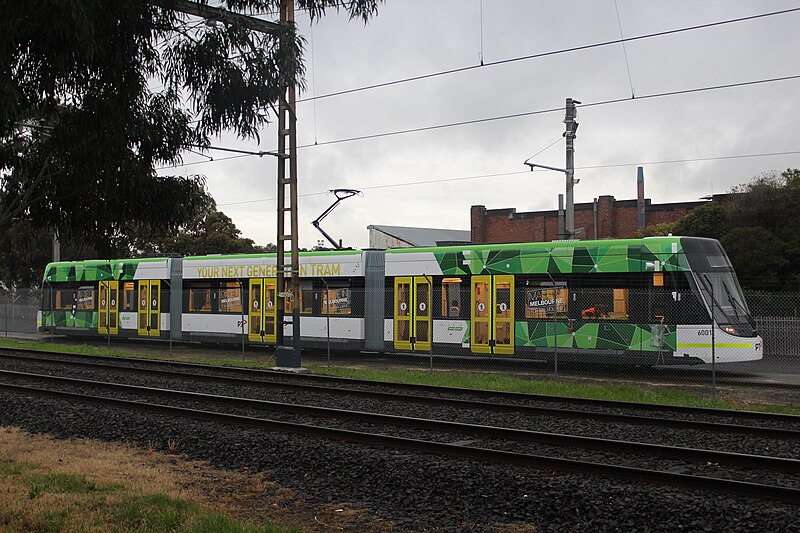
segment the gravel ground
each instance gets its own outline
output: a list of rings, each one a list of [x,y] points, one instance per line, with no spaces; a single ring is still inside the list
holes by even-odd
[[[49,433],[59,437],[78,437],[126,441],[168,452],[180,452],[192,458],[207,460],[217,467],[271,472],[274,481],[298,491],[309,501],[324,504],[339,502],[360,503],[373,511],[378,518],[392,521],[402,530],[489,530],[503,524],[524,524],[536,526],[537,531],[800,531],[800,507],[688,490],[660,488],[545,471],[495,466],[343,444],[310,438],[297,437],[87,405],[71,405],[67,402],[0,393],[0,424],[17,426],[29,431]]]
[[[124,373],[100,369],[71,367],[55,367],[48,363],[34,363],[9,360],[0,362],[2,368],[26,372],[51,373],[101,381],[116,381],[121,383],[222,395],[252,398],[287,403],[324,406],[335,409],[365,411],[388,414],[537,431],[626,440],[683,447],[712,449],[722,451],[800,459],[800,441],[767,439],[735,433],[710,433],[698,430],[665,428],[624,424],[610,424],[602,421],[565,418],[554,416],[524,416],[517,413],[499,413],[488,410],[462,409],[413,403],[362,398],[355,396],[299,391],[259,386],[238,385]],[[767,422],[747,420],[745,424],[770,426]],[[646,416],[659,416],[659,413],[647,413]],[[693,417],[700,420],[714,417]],[[568,403],[557,407],[569,408]]]

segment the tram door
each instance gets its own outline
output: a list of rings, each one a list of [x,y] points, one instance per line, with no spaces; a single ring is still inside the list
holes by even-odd
[[[160,336],[160,280],[138,280],[138,287],[137,331],[139,336]]]
[[[248,317],[249,323],[248,338],[251,342],[270,343],[276,343],[276,278],[250,278],[249,283],[249,292]]]
[[[99,302],[98,325],[98,333],[105,335],[118,335],[118,292],[119,290],[118,281],[99,281]]]
[[[431,286],[429,279],[423,276],[401,277],[395,278],[394,305],[394,347],[399,350],[416,351],[431,351],[431,316],[430,312]]]
[[[471,277],[472,304],[471,311],[471,349],[473,353],[502,354],[514,354],[514,277],[510,275],[484,275]]]

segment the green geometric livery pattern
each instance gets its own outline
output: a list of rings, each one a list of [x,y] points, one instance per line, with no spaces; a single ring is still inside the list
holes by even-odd
[[[47,266],[44,278],[45,282],[72,282],[118,280],[133,280],[138,266],[143,260],[93,261],[62,263],[52,263]]]
[[[640,272],[653,269],[661,271],[688,271],[689,267],[678,238],[662,238],[658,239],[559,242],[444,248],[431,248],[423,250],[432,252],[445,275],[516,274],[520,273],[541,274]]]
[[[595,349],[674,352],[677,344],[677,335],[674,330],[665,332],[652,331],[659,326],[622,323],[616,324],[586,323],[569,332],[567,324],[541,321],[536,323],[522,322],[515,322],[515,342],[517,346],[554,347],[557,339],[559,348]]]
[[[53,319],[55,319],[55,326],[60,327],[71,327],[97,329],[98,317],[98,313],[91,311],[76,311],[74,315],[71,310],[55,310],[51,312],[47,310],[42,310],[42,326],[53,326]]]

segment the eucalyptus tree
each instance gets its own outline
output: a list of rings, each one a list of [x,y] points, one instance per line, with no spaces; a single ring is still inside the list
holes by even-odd
[[[210,205],[202,176],[159,176],[157,169],[180,163],[182,154],[189,148],[208,146],[210,137],[228,130],[243,138],[255,138],[288,83],[303,83],[303,41],[293,24],[276,24],[274,31],[263,33],[235,20],[217,24],[183,12],[181,5],[209,3],[180,0],[25,0],[0,0],[0,232],[20,220],[39,228],[56,228],[67,237],[94,240],[99,247],[136,229],[170,232],[191,220]],[[346,10],[351,17],[366,21],[377,12],[378,0],[296,0],[296,5],[318,20],[328,10]],[[281,0],[222,0],[213,4],[232,13],[276,20]]]

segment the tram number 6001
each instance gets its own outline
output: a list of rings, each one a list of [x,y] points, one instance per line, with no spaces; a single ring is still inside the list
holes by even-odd
[[[698,330],[698,336],[710,336],[712,333],[710,329],[700,329],[702,330]]]

